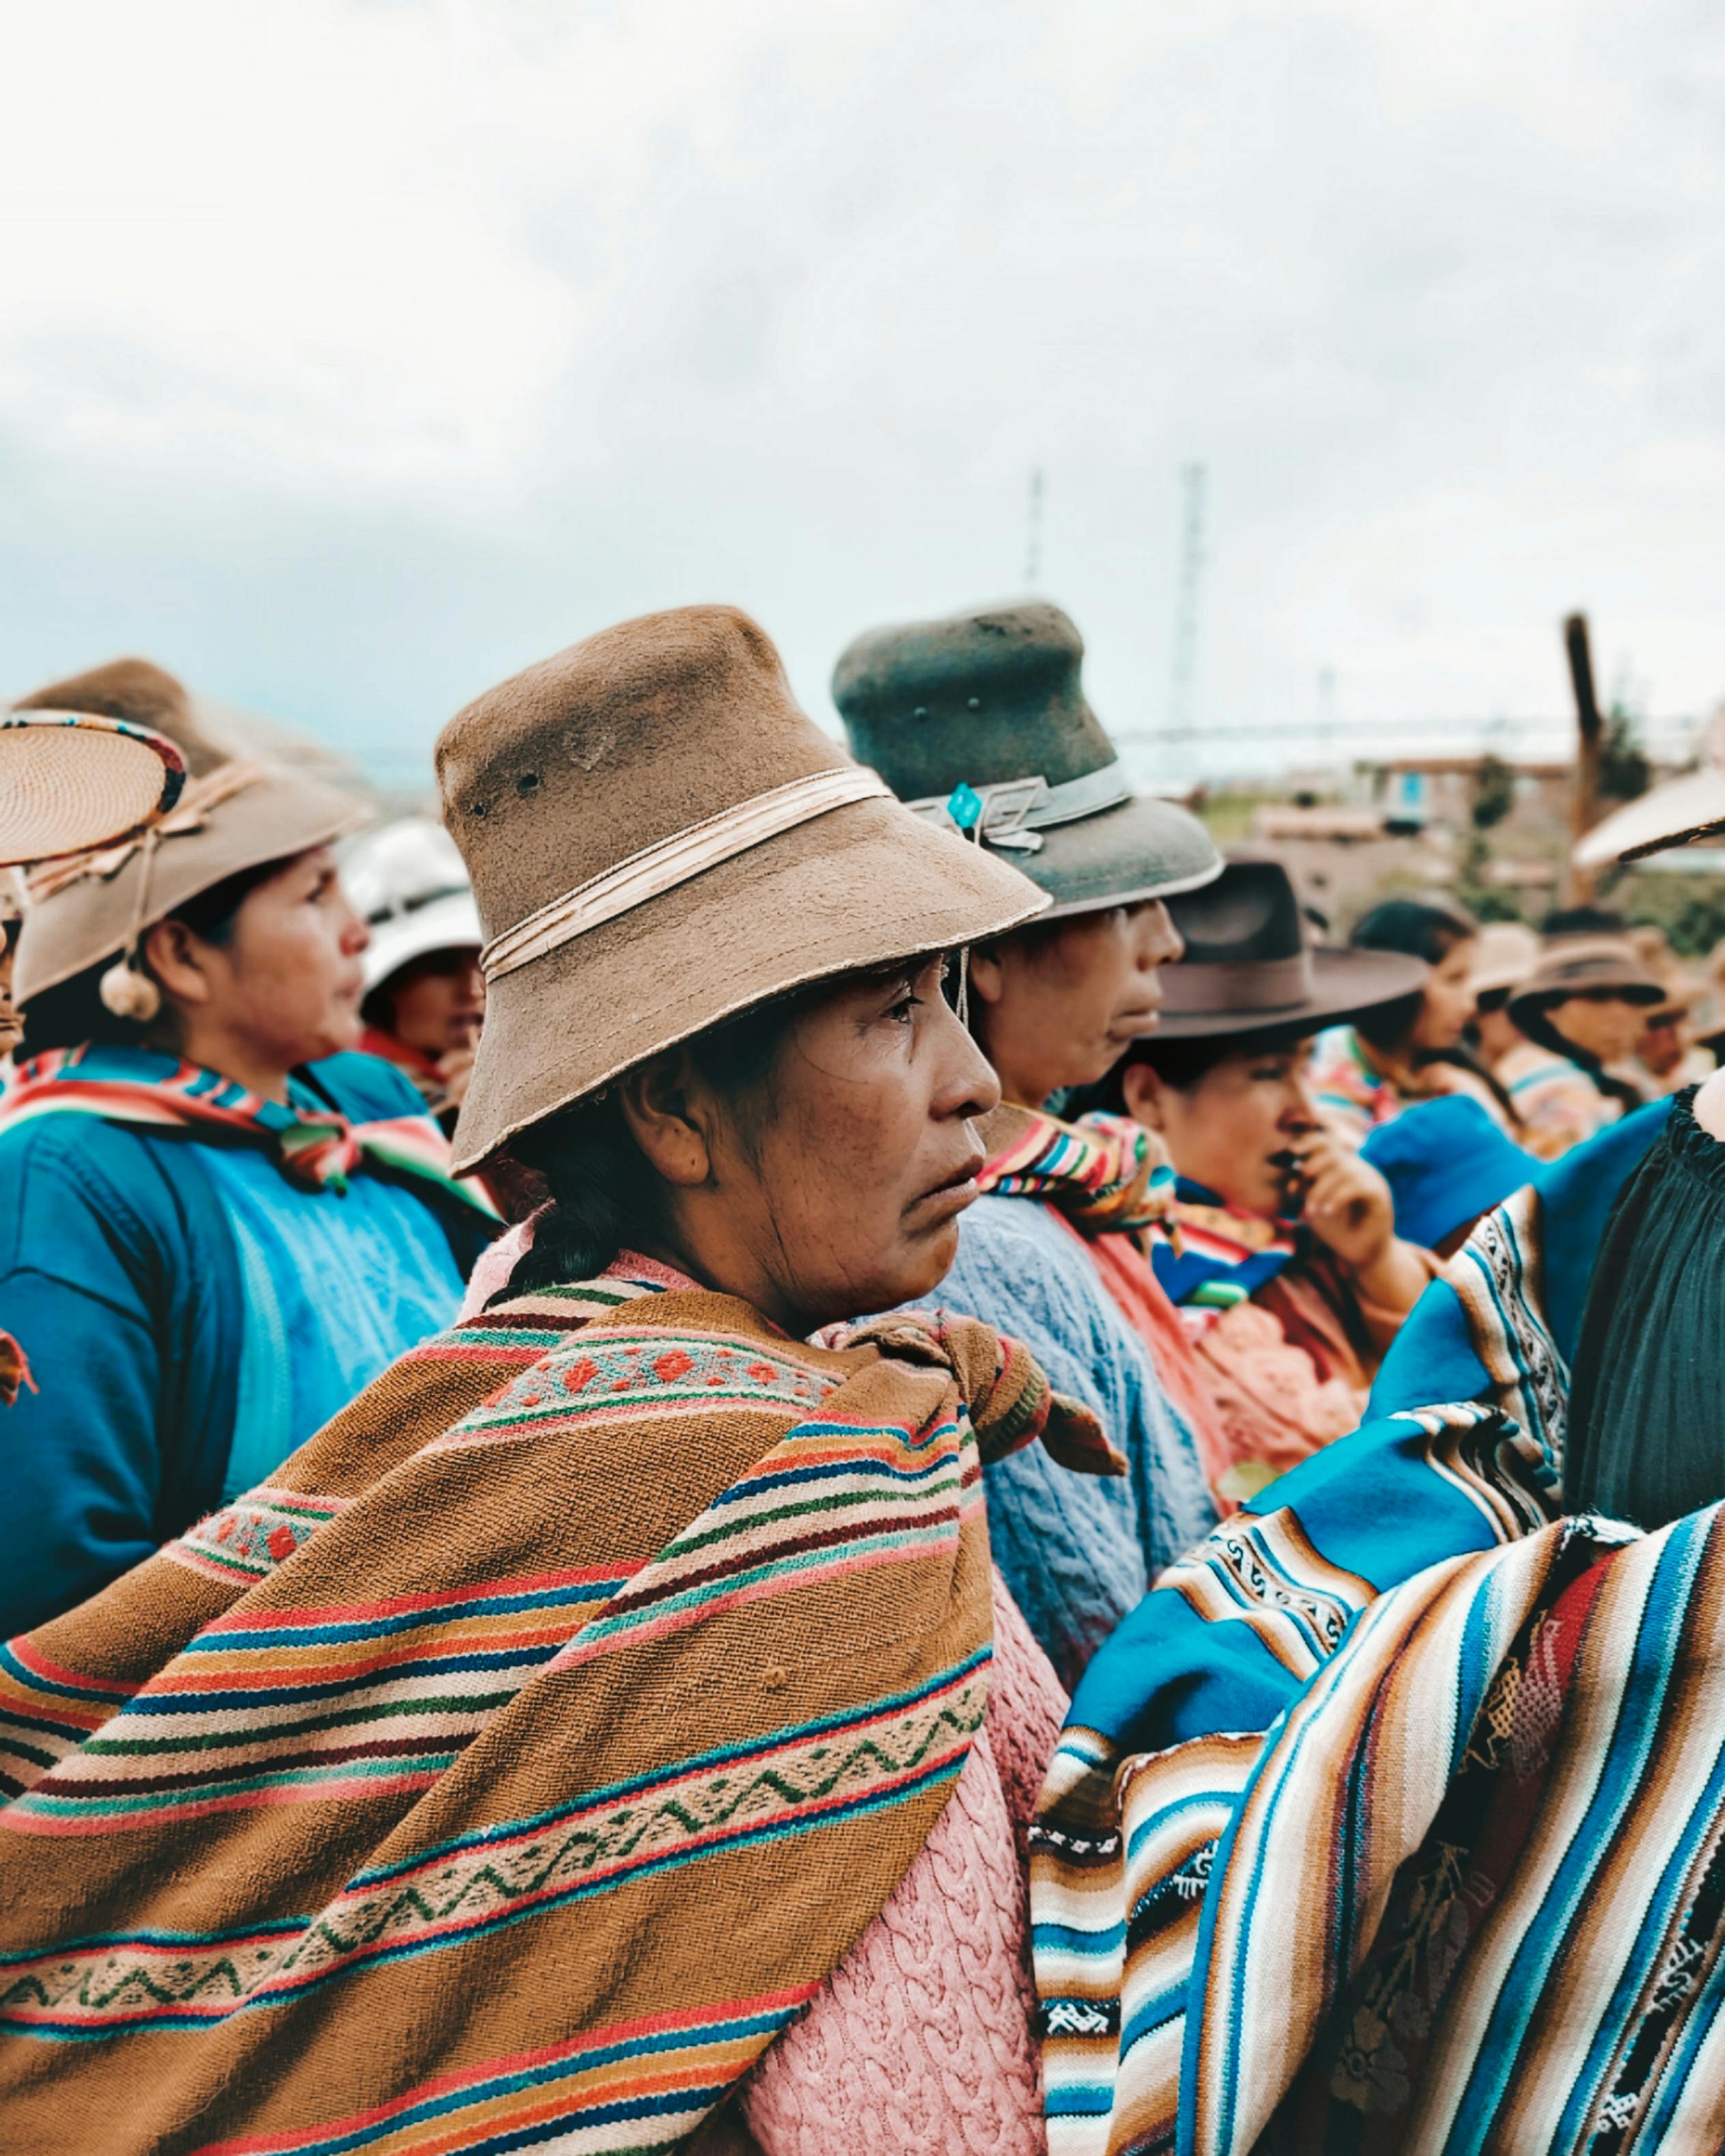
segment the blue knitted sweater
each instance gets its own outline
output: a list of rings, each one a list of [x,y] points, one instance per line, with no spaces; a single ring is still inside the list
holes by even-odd
[[[1216,1522],[1193,1435],[1163,1390],[1147,1349],[1113,1301],[1084,1246],[1036,1199],[985,1196],[963,1217],[958,1260],[928,1303],[977,1317],[1027,1344],[1058,1389],[1086,1403],[1128,1462],[1129,1475],[1118,1479],[1083,1476],[1056,1466],[1039,1445],[1018,1452],[984,1470],[993,1556],[1025,1618],[1069,1691],[1113,1627],[1136,1606],[1157,1573],[1208,1532]]]

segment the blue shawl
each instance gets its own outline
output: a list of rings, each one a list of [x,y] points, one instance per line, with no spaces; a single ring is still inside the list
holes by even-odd
[[[1309,2036],[1343,2003],[1349,1972],[1369,1955],[1385,1896],[1351,1901],[1348,1866],[1373,1841],[1369,1804],[1327,1852],[1316,1837],[1302,1862],[1264,1873],[1266,1807],[1317,1800],[1298,1779],[1317,1758],[1363,1794],[1377,1694],[1392,1668],[1415,1670],[1428,1727],[1406,1740],[1440,1790],[1467,1754],[1473,1711],[1514,1661],[1508,1635],[1552,1611],[1576,1577],[1633,1532],[1604,1522],[1562,1523],[1561,1485],[1569,1374],[1594,1254],[1618,1194],[1663,1127],[1669,1102],[1636,1113],[1547,1169],[1487,1219],[1419,1305],[1384,1363],[1364,1425],[1267,1488],[1166,1574],[1089,1666],[1045,1784],[1033,1844],[1033,1944],[1044,2025],[1050,2148],[1059,2156],[1091,2151],[1249,2149],[1292,2082],[1302,2060],[1273,1976],[1255,2015],[1237,1985],[1310,1938],[1286,1924],[1312,1874],[1322,1875],[1324,1952],[1300,2006]],[[1381,2088],[1362,2066],[1364,2110],[1393,2108],[1399,2068]],[[1463,2125],[1419,2146],[1456,2152],[1479,2145]],[[1255,1906],[1261,1938],[1256,1959],[1247,1938]]]

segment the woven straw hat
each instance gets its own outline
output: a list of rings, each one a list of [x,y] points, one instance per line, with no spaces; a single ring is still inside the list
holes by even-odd
[[[186,780],[186,763],[172,741],[146,727],[74,710],[0,711],[0,866],[17,866],[112,844],[173,808]]]
[[[17,952],[14,999],[19,1004],[126,949],[139,931],[228,876],[327,842],[367,820],[364,805],[319,781],[231,757],[204,735],[182,685],[148,660],[122,660],[44,689],[14,707],[15,714],[71,710],[145,727],[168,737],[184,760],[187,783],[174,807],[150,832],[59,863],[33,880],[33,902]]]
[[[454,718],[436,746],[444,819],[467,863],[486,936],[487,1018],[454,1141],[457,1170],[467,1173],[519,1133],[656,1053],[749,1006],[819,978],[963,944],[1016,925],[1043,910],[1042,896],[1010,868],[910,815],[798,708],[774,646],[754,621],[728,606],[696,606],[610,627],[501,685]]]
[[[1082,637],[1068,615],[1046,601],[1027,601],[870,631],[855,639],[838,660],[831,689],[855,756],[882,775],[900,798],[935,819],[954,821],[1050,893],[1051,919],[1198,889],[1220,874],[1221,859],[1201,823],[1173,803],[1133,793],[1113,743],[1085,697],[1081,680]]]

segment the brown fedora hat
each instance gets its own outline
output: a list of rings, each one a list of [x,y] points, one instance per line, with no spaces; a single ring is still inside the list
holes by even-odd
[[[113,844],[172,809],[185,784],[187,765],[177,747],[163,734],[127,721],[71,710],[0,711],[0,866],[16,867]]]
[[[1220,855],[1199,820],[1171,802],[1136,793],[1081,685],[1082,638],[1069,615],[1047,601],[1029,600],[869,631],[854,639],[838,660],[831,690],[855,753],[923,816],[956,825],[1020,869],[1050,895],[1049,918],[1069,916],[1198,888],[1220,873]]]
[[[1553,937],[1548,942],[1534,972],[1507,1005],[1510,1019],[1525,1029],[1526,1023],[1573,997],[1605,993],[1620,996],[1626,1002],[1655,1007],[1666,1002],[1667,989],[1647,967],[1627,936],[1579,934]]]
[[[1169,901],[1170,914],[1187,947],[1180,962],[1161,971],[1162,1013],[1152,1039],[1179,1040],[1280,1034],[1295,1035],[1351,1019],[1419,991],[1430,969],[1420,957],[1368,949],[1311,947],[1296,896],[1286,868],[1273,860],[1230,858],[1217,882]]]
[[[17,956],[14,999],[19,1005],[127,948],[137,932],[228,876],[329,841],[367,820],[365,805],[318,781],[231,757],[203,732],[183,685],[151,662],[130,658],[49,685],[13,706],[15,713],[71,711],[142,726],[168,737],[184,760],[188,782],[174,807],[147,834],[67,860],[39,875]]]
[[[750,618],[729,606],[697,606],[651,615],[606,629],[509,680],[458,714],[440,735],[435,752],[445,820],[466,861],[485,936],[486,1021],[454,1141],[458,1170],[472,1170],[513,1137],[659,1051],[751,1006],[814,980],[972,942],[1037,915],[1046,901],[1027,880],[975,846],[917,821],[798,707],[773,644]]]

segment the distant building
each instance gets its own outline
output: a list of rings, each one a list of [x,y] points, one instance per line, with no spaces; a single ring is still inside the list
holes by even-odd
[[[1476,755],[1426,755],[1363,761],[1356,767],[1371,802],[1393,818],[1459,829],[1469,828],[1488,767],[1495,763],[1509,773],[1513,799],[1506,823],[1563,821],[1568,816],[1573,766],[1566,760],[1497,758]]]

